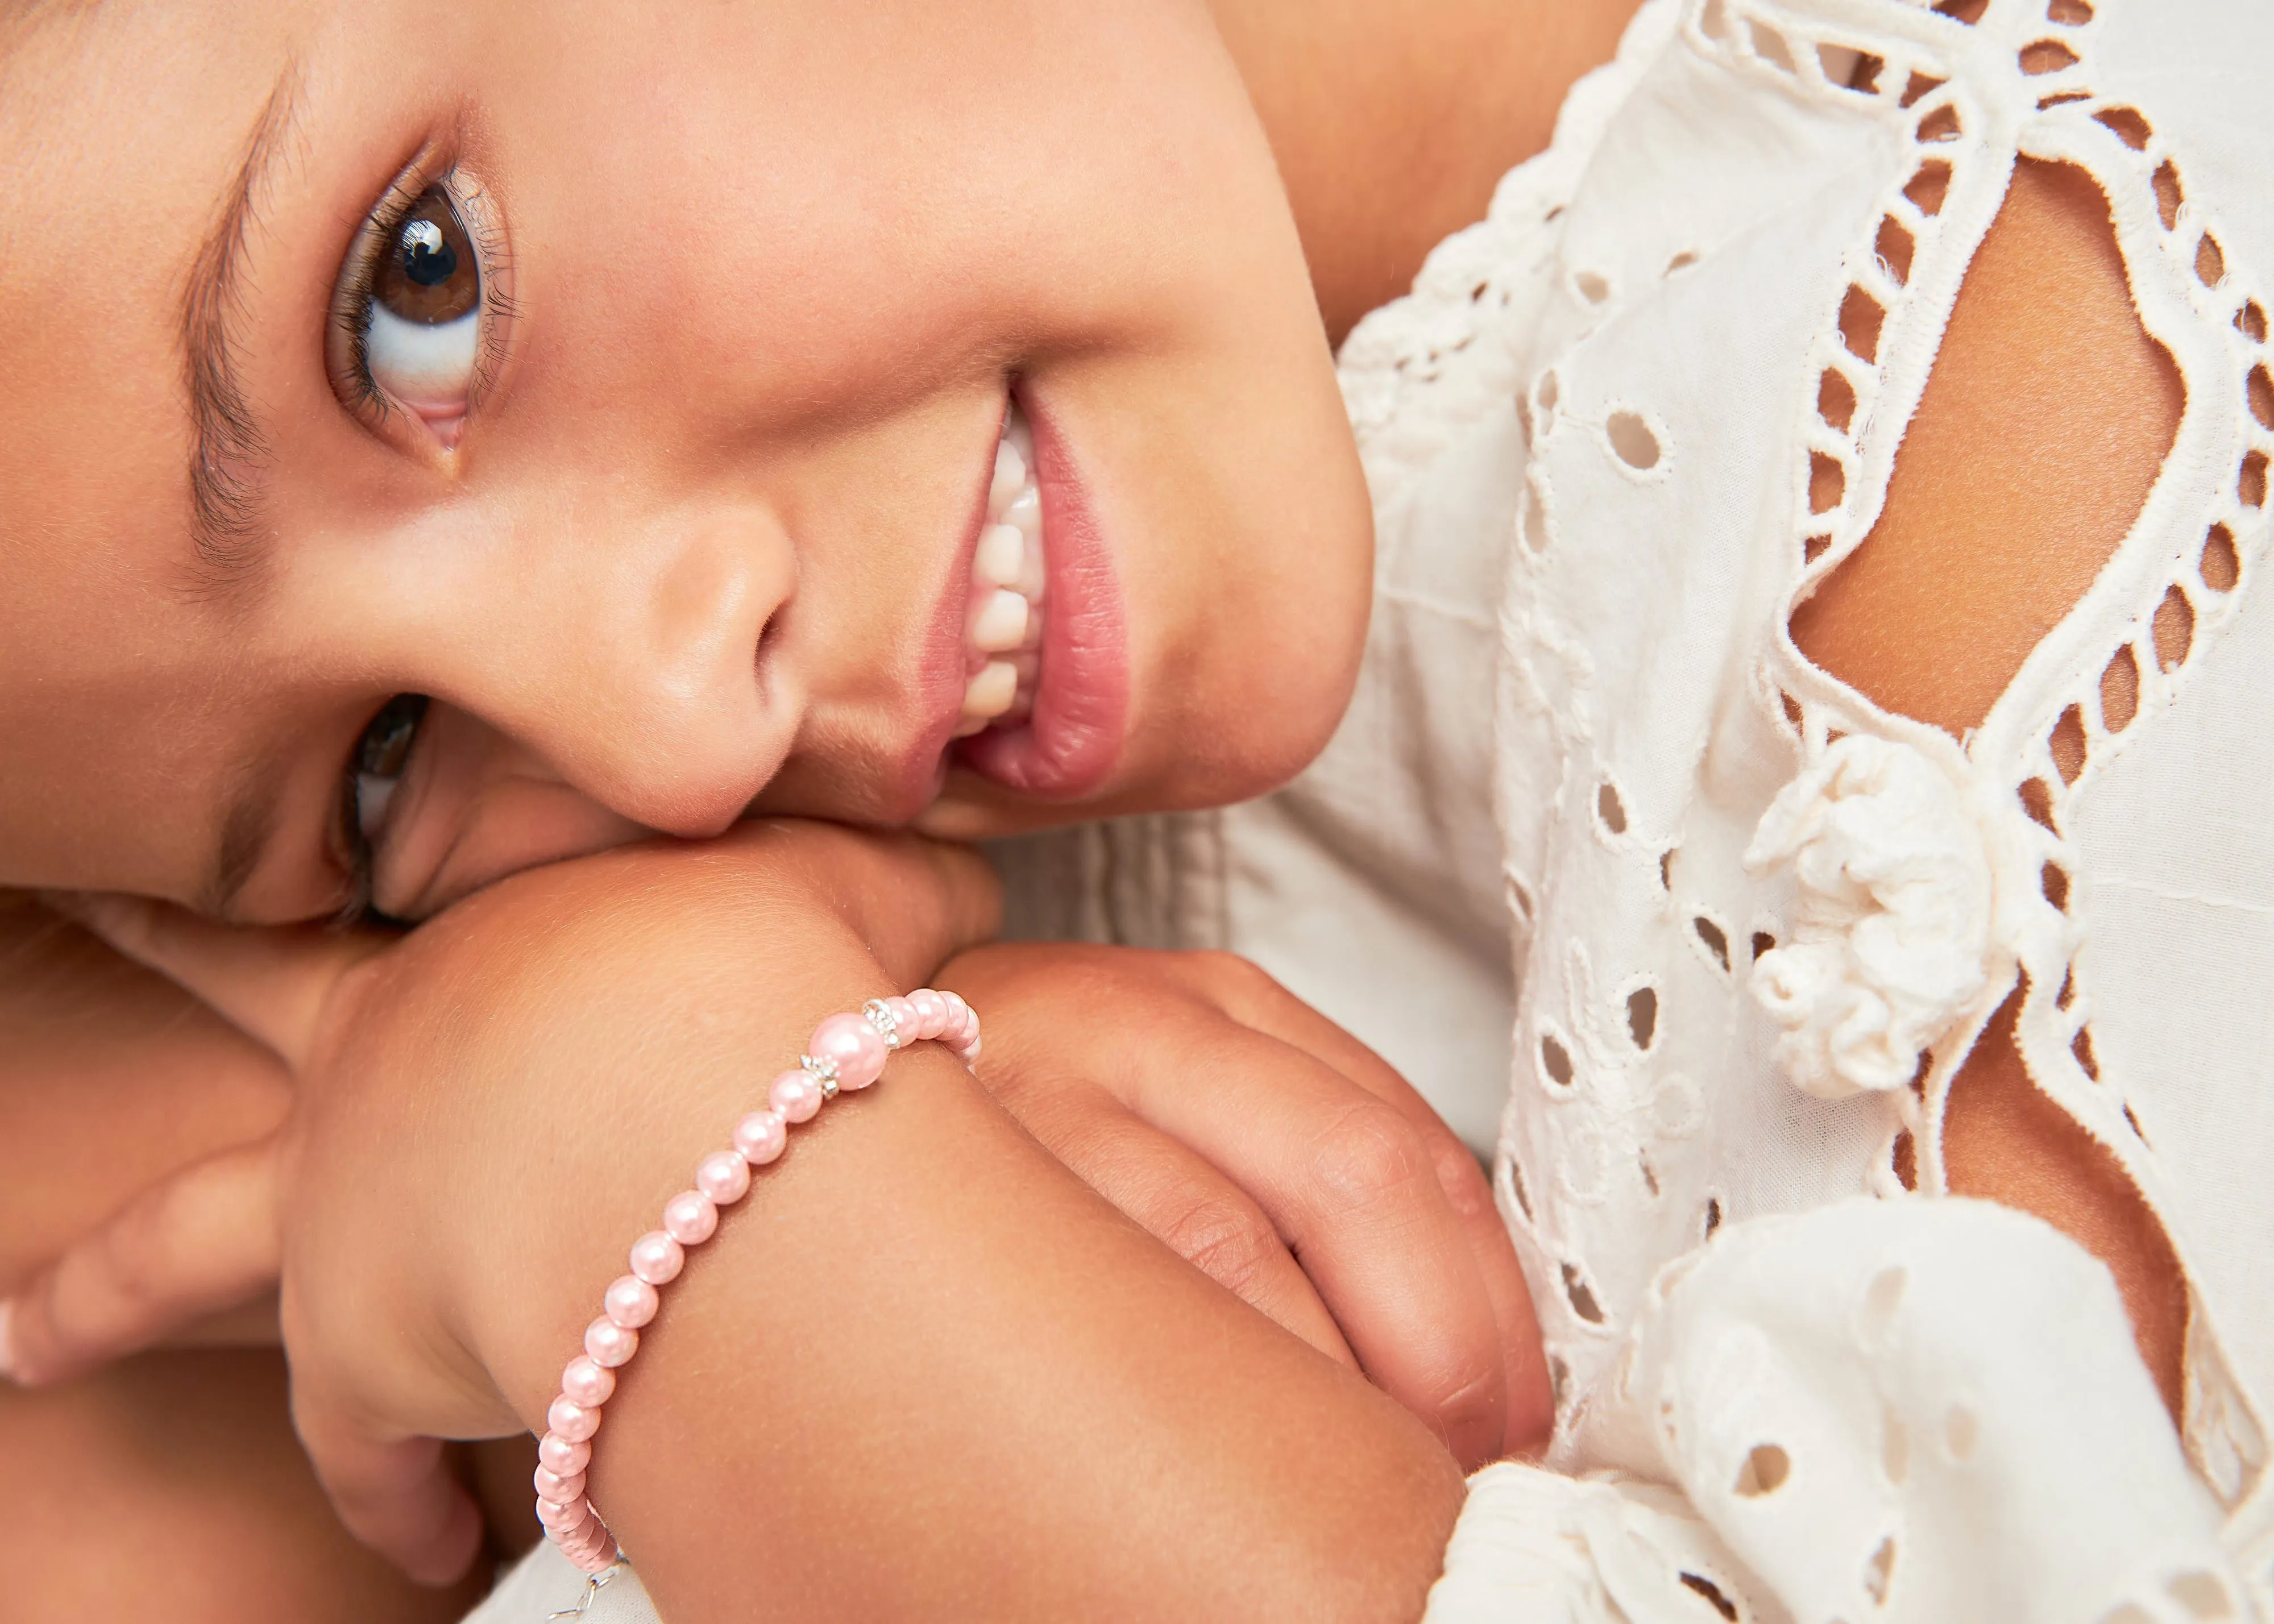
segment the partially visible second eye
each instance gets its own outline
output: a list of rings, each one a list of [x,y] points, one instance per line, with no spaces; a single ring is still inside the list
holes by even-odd
[[[480,351],[481,274],[478,254],[447,192],[440,185],[427,187],[392,230],[391,239],[381,245],[372,269],[362,351],[370,382],[391,400],[426,421],[446,444],[454,442],[467,410]]]

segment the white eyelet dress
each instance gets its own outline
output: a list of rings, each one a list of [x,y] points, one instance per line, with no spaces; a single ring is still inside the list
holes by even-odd
[[[1342,377],[1378,510],[1377,614],[1352,714],[1316,766],[1252,807],[1096,829],[1006,853],[1016,914],[1045,930],[1246,951],[1400,1064],[1474,1143],[1496,1139],[1495,1185],[1540,1312],[1559,1406],[1550,1462],[1480,1472],[1430,1607],[1432,1624],[2274,1620],[2274,1485],[2266,1468],[2274,1373],[2274,604],[2265,600],[2268,463],[2274,455],[2274,6],[2263,0],[1651,0],[1612,63],[1574,88],[1551,149],[1505,178],[1487,220],[1440,245],[1410,297],[1372,315],[1344,346]],[[2176,362],[2187,397],[2177,440],[2129,536],[1964,741],[1876,707],[1797,655],[1788,613],[1870,532],[1967,267],[2022,156],[2080,165],[2106,191],[2141,324]],[[2182,1425],[2165,1411],[2105,1269],[2037,1219],[1942,1193],[1941,1103],[1977,1034],[2019,988],[2018,1042],[2036,1085],[2114,1154],[2165,1229],[2190,1290]],[[1916,1161],[1915,1194],[1894,1174],[1900,1136]],[[1512,929],[1496,943],[1477,923],[1488,902]]]

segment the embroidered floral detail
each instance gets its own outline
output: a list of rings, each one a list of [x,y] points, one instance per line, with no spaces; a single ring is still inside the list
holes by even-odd
[[[1776,1056],[1790,1081],[1807,1094],[1827,1099],[1904,1086],[1916,1075],[1919,1056],[1981,996],[1989,980],[1995,902],[1992,870],[1983,830],[1948,776],[1918,749],[1886,740],[1856,734],[1838,741],[1777,796],[1761,820],[1743,862],[1755,876],[1790,863],[1799,886],[1791,942],[1760,955],[1751,977],[1754,996],[1784,1028]]]

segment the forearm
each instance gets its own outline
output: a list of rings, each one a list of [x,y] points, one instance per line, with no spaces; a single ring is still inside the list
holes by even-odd
[[[839,1101],[767,1171],[669,1291],[597,1440],[591,1491],[668,1617],[687,1621],[744,1618],[1416,1618],[1462,1496],[1458,1473],[1440,1444],[1389,1400],[1206,1281],[1108,1207],[1025,1136],[945,1053],[928,1046],[896,1056],[880,1087]],[[624,1247],[755,1099],[819,1015],[887,989],[887,977],[850,938],[812,932],[794,963],[757,974],[733,944],[779,936],[779,893],[749,891],[716,867],[673,887],[665,914],[575,898],[545,958],[576,966],[572,984],[523,966],[567,1025],[546,1047],[571,1060],[550,1079],[560,1109],[530,1150],[561,1169],[561,1199],[536,1221],[508,1214],[525,1264],[468,1312],[467,1337],[526,1421],[536,1425]],[[605,1056],[653,1049],[623,1029],[625,1011],[676,1030],[675,1056],[641,1077]]]

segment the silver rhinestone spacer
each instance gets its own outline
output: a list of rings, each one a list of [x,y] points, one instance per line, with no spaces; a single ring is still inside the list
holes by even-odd
[[[825,1103],[834,1100],[840,1092],[838,1070],[833,1061],[808,1055],[801,1055],[799,1065],[818,1083]]]
[[[862,1013],[882,1038],[889,1051],[896,1051],[902,1044],[898,1032],[896,1020],[888,1004],[883,999],[870,999],[862,1005]]]

